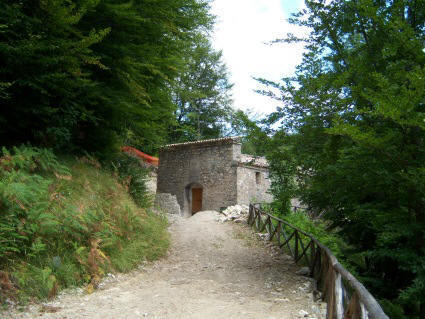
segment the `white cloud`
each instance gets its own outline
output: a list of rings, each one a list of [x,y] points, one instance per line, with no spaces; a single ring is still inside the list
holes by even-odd
[[[217,16],[217,23],[213,39],[214,47],[223,51],[223,57],[231,75],[231,80],[235,85],[233,91],[234,107],[244,109],[252,109],[256,112],[267,113],[274,111],[277,103],[268,98],[259,95],[253,91],[259,88],[259,84],[251,77],[260,77],[275,81],[279,80],[283,77],[293,75],[296,66],[301,62],[302,54],[302,45],[288,44],[276,44],[272,46],[264,44],[275,39],[284,37],[288,32],[299,34],[300,30],[295,26],[289,24],[286,20],[289,15],[284,10],[280,0],[215,0],[212,4],[213,13]]]

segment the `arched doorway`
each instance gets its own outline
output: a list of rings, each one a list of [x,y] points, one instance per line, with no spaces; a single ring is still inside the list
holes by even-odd
[[[202,211],[203,205],[203,188],[201,184],[197,183],[189,183],[191,184],[187,185],[185,189],[186,205],[185,204],[186,215],[190,216],[195,214],[200,211]]]

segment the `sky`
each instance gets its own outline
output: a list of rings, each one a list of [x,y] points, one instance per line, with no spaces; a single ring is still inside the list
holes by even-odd
[[[258,114],[267,114],[274,111],[278,103],[269,98],[259,95],[253,91],[261,86],[251,77],[258,77],[270,80],[277,81],[284,77],[294,75],[295,67],[301,62],[303,49],[301,44],[281,44],[267,45],[266,43],[275,39],[284,37],[288,32],[299,34],[300,30],[296,26],[290,25],[287,21],[291,14],[303,6],[303,0],[215,0],[212,4],[212,12],[218,17],[212,40],[215,49],[223,51],[223,60],[227,65],[230,76],[230,80],[234,85],[232,94],[235,108],[245,110],[250,110]]]

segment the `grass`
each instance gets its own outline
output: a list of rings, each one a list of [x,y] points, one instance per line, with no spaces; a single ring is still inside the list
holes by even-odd
[[[43,161],[37,157],[38,150],[27,147],[0,158],[0,206],[5,212],[4,218],[0,220],[0,297],[0,305],[9,300],[25,303],[29,300],[51,298],[61,289],[74,286],[86,285],[88,292],[92,292],[106,272],[126,272],[136,267],[144,260],[154,260],[164,255],[168,248],[169,240],[167,229],[167,221],[162,217],[149,212],[150,209],[137,206],[129,194],[127,185],[91,158],[69,159],[54,163],[50,168],[46,169],[36,166]],[[27,165],[20,165],[26,161],[31,162]],[[48,154],[48,158],[52,161],[52,154]]]

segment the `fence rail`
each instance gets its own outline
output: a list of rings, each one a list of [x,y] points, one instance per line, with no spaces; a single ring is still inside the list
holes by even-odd
[[[389,319],[373,296],[367,290],[355,277],[342,266],[328,248],[311,235],[301,230],[285,221],[267,213],[261,210],[260,204],[250,204],[248,220],[248,224],[254,227],[261,232],[268,231],[270,241],[275,241],[280,248],[286,247],[294,259],[297,263],[303,260],[308,265],[310,272],[310,276],[316,279],[318,288],[322,293],[322,298],[327,304],[326,319]]]

